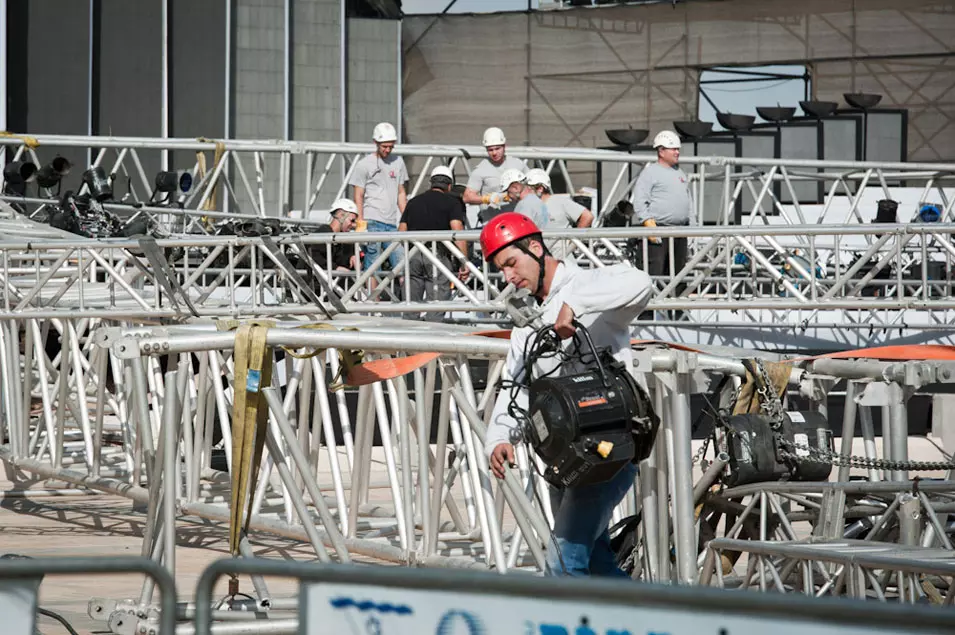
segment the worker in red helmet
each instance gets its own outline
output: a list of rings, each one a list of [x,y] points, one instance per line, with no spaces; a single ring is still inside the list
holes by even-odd
[[[520,289],[525,289],[539,300],[540,321],[552,325],[567,349],[576,330],[575,322],[587,327],[597,349],[608,348],[616,360],[632,369],[631,323],[650,301],[652,284],[648,275],[626,263],[600,268],[582,269],[572,262],[559,261],[549,254],[543,242],[540,229],[527,217],[517,213],[503,213],[493,218],[482,230],[480,240],[485,260],[494,263],[509,283]],[[549,542],[547,552],[548,573],[554,575],[575,575],[626,576],[617,564],[610,542],[608,527],[613,510],[634,483],[636,466],[629,464],[608,481],[580,487],[551,488],[551,503],[554,516],[554,537]],[[508,466],[515,463],[515,445],[522,440],[520,424],[511,414],[512,390],[502,390],[498,395],[487,430],[485,445],[492,473],[502,479]],[[530,326],[513,328],[504,379],[520,383],[525,373],[524,346],[536,329]],[[575,373],[577,369],[560,366],[559,356],[538,359],[533,375],[538,377],[552,372],[556,375]],[[514,398],[517,407],[526,410],[528,406],[528,391],[522,387]]]

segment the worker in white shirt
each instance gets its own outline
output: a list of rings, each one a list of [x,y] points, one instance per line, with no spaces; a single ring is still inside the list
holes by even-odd
[[[591,226],[594,220],[594,215],[590,210],[576,202],[568,195],[553,195],[550,177],[543,169],[535,168],[526,172],[525,184],[532,189],[542,201],[548,218],[547,228],[551,229],[572,228],[586,228]],[[562,260],[567,256],[569,244],[567,240],[547,240],[546,245],[555,258]]]
[[[497,214],[514,209],[515,201],[508,201],[501,187],[500,178],[506,170],[523,170],[524,166],[523,161],[506,155],[506,139],[502,129],[495,127],[485,129],[483,137],[483,144],[488,155],[471,172],[462,198],[465,204],[479,206],[478,225],[485,223]]]
[[[538,227],[528,218],[516,213],[498,215],[483,228],[480,239],[485,259],[492,261],[511,285],[526,290],[540,301],[540,322],[552,325],[567,351],[578,323],[588,330],[597,349],[608,348],[614,359],[631,370],[630,323],[648,303],[651,295],[651,282],[647,274],[626,264],[583,270],[573,263],[558,261],[547,252]],[[626,576],[617,565],[607,528],[613,510],[634,483],[636,465],[628,463],[609,480],[591,485],[550,489],[554,521],[553,539],[548,541],[547,557],[548,573],[555,575],[587,575]],[[525,387],[515,391],[503,390],[499,393],[487,429],[485,448],[493,475],[502,480],[508,467],[515,464],[515,444],[522,442],[524,423],[512,417],[510,406],[528,410],[528,392]],[[558,356],[539,358],[532,369],[527,369],[524,346],[537,330],[526,325],[512,330],[504,379],[520,384],[529,372],[538,377],[553,371],[555,376],[574,373],[574,369],[561,365]]]

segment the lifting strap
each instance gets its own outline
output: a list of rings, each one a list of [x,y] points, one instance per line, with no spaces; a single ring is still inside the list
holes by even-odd
[[[234,351],[234,400],[232,428],[232,451],[230,537],[230,550],[233,556],[239,554],[239,543],[243,532],[247,530],[251,515],[251,497],[255,490],[268,424],[268,410],[262,389],[271,385],[273,355],[266,343],[267,331],[275,323],[264,321],[253,321],[239,325],[236,331]]]

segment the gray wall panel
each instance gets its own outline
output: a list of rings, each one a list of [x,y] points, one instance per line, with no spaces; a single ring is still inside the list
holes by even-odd
[[[292,0],[291,67],[291,139],[308,141],[339,141],[341,137],[341,9],[339,0]],[[290,208],[298,210],[304,208],[305,157],[294,157],[292,164],[292,192],[299,196],[289,201]],[[314,205],[315,209],[325,209],[331,204],[335,192],[327,192],[327,186]],[[324,167],[325,160],[323,156],[318,162]]]
[[[97,135],[161,137],[162,87],[162,0],[99,0],[98,21],[99,36],[97,114],[94,120],[94,130]],[[138,154],[150,186],[160,165],[160,152],[140,150]],[[115,188],[117,197],[125,193],[125,175],[119,174]],[[138,174],[131,173],[132,183],[139,194],[143,185]]]
[[[281,139],[284,135],[284,33],[285,25],[284,0],[235,0],[233,17],[234,35],[233,136],[239,139]],[[263,197],[267,215],[279,214],[280,186],[280,163],[274,155],[263,154],[263,163],[265,173]],[[237,184],[238,212],[254,213],[249,197],[236,173],[232,181]],[[255,166],[251,154],[238,155],[245,171],[254,187],[255,179]]]
[[[89,29],[90,4],[85,1],[64,2],[56,0],[8,0],[8,11],[10,20],[8,66],[8,129],[19,132],[80,135],[87,135],[89,131]],[[50,161],[57,153],[67,157],[76,167],[62,185],[75,189],[87,159],[85,150],[70,148],[53,148],[47,146],[36,149],[41,162]]]
[[[169,0],[170,22],[170,137],[194,138],[198,137],[221,138],[227,135],[225,128],[226,26],[226,5],[222,0]],[[169,162],[171,167],[189,169],[195,162],[195,153],[174,153]]]

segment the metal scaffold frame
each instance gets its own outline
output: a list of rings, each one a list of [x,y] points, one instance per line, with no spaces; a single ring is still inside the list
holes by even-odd
[[[249,494],[250,530],[305,542],[323,563],[363,558],[414,566],[542,571],[553,518],[535,457],[521,445],[515,467],[502,482],[492,481],[483,449],[485,430],[500,384],[508,341],[481,335],[489,323],[506,323],[505,302],[512,291],[486,263],[468,258],[469,279],[465,283],[436,256],[439,245],[463,259],[458,242],[475,243],[477,231],[377,234],[293,233],[258,236],[211,236],[209,219],[238,217],[209,207],[213,191],[234,192],[222,158],[181,207],[106,203],[116,213],[151,215],[168,234],[158,238],[93,240],[60,232],[38,222],[50,200],[13,198],[28,213],[0,217],[0,409],[4,439],[0,457],[10,468],[131,499],[147,509],[142,553],[175,572],[175,522],[186,515],[228,524],[237,383],[236,326],[253,319],[265,324],[264,355],[275,369],[270,385],[261,386],[267,418],[260,478]],[[635,344],[633,371],[645,381],[663,421],[657,444],[612,520],[643,513],[633,558],[636,577],[648,581],[750,586],[810,592],[894,595],[911,602],[932,593],[919,584],[936,570],[916,564],[895,586],[864,570],[848,588],[824,559],[800,567],[810,576],[793,583],[789,552],[757,552],[812,539],[839,542],[861,518],[875,518],[864,539],[905,543],[914,561],[947,544],[951,473],[915,493],[926,520],[913,524],[899,513],[904,497],[910,496],[907,403],[915,391],[955,381],[955,364],[937,361],[804,360],[794,363],[788,390],[825,414],[833,388],[845,385],[841,457],[850,455],[858,420],[868,469],[839,468],[835,483],[756,484],[730,488],[715,486],[727,457],[694,455],[690,397],[711,391],[714,380],[727,375],[735,386],[747,376],[739,354],[680,350],[659,344]],[[952,281],[935,273],[955,260],[955,223],[869,225],[860,210],[870,183],[890,197],[897,180],[921,181],[926,192],[946,197],[951,166],[755,161],[694,158],[694,199],[700,212],[709,186],[721,188],[721,224],[680,228],[611,228],[546,231],[545,240],[564,242],[579,267],[598,268],[626,261],[639,267],[638,248],[651,237],[691,242],[689,262],[675,276],[659,279],[652,306],[663,319],[636,324],[639,329],[756,329],[763,323],[808,333],[807,343],[829,319],[864,344],[866,329],[903,328],[937,340],[950,321]],[[227,142],[219,157],[253,154],[258,184],[269,184],[261,156],[326,152],[332,162],[370,150],[364,145]],[[611,194],[631,192],[625,168],[647,157],[560,149],[514,149],[515,154],[564,172],[567,159],[623,163]],[[410,298],[408,259],[414,254],[430,261],[436,279],[455,288],[451,300],[436,304]],[[317,266],[312,250],[354,249],[371,240],[391,243],[367,270]],[[147,630],[155,624],[152,584],[146,582],[137,598],[98,601],[98,615],[133,615]],[[798,204],[783,204],[776,192],[800,180],[826,180],[830,194],[813,218]],[[404,371],[339,391],[352,351]],[[249,620],[295,605],[270,599],[265,581],[255,578]],[[119,172],[147,141],[100,139],[95,145],[118,153],[112,169]],[[437,159],[466,160],[461,148],[405,148],[401,151],[424,160],[423,175]],[[831,223],[839,187],[850,193],[844,222]],[[174,150],[212,150],[208,142],[148,142]],[[91,139],[40,138],[40,147],[89,143]],[[874,407],[884,413],[881,450],[871,422]],[[445,312],[457,324],[416,320],[425,312]],[[329,185],[330,167],[301,200]],[[383,267],[393,249],[404,253],[394,271]],[[955,195],[943,199],[945,221],[951,221]],[[237,547],[244,558],[253,551],[247,534]],[[373,461],[384,465],[384,478],[371,470]],[[292,627],[276,619],[275,633]],[[734,212],[745,200],[749,214]],[[812,571],[824,569],[821,586]]]

